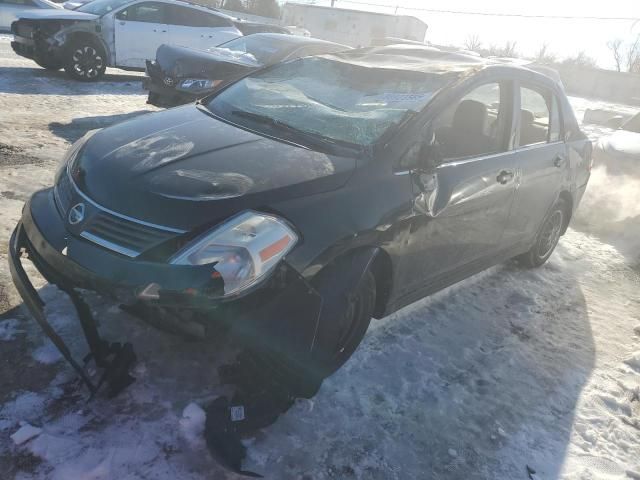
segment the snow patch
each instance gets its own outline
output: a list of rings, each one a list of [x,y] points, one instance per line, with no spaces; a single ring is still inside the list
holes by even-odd
[[[20,427],[20,429],[10,436],[15,445],[21,445],[25,443],[35,437],[41,434],[42,430],[41,428],[35,427],[27,423]]]
[[[0,322],[0,341],[9,341],[14,340],[17,335],[26,332],[18,328],[20,321],[17,319],[8,319]]]
[[[48,365],[53,364],[64,359],[60,353],[57,349],[51,342],[48,342],[43,345],[35,350],[32,354],[33,358],[40,363]]]
[[[630,367],[637,372],[640,373],[640,352],[636,352],[631,355],[631,356],[624,360],[624,363]]]
[[[206,414],[204,410],[198,405],[194,403],[191,403],[184,408],[182,416],[179,422],[180,426],[180,430],[182,435],[192,447],[200,447],[204,445],[203,433],[205,428]]]

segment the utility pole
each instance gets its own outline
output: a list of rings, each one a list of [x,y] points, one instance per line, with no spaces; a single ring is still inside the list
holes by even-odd
[[[331,7],[334,7],[335,5],[335,1],[337,0],[331,0]]]

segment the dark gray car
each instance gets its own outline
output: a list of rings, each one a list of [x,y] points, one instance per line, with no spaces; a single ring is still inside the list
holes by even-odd
[[[350,47],[318,39],[274,33],[258,33],[234,39],[217,47],[206,50],[200,50],[172,45],[163,45],[158,49],[155,62],[147,62],[147,76],[143,84],[149,92],[148,103],[158,106],[174,106],[190,102],[202,97],[213,91],[218,86],[229,83],[257,69],[280,62],[301,57],[342,51],[350,49]]]

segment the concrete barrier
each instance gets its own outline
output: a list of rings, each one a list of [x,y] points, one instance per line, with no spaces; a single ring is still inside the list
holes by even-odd
[[[571,66],[556,65],[557,69],[568,93],[573,95],[591,98],[596,98],[609,101],[627,104],[640,105],[640,75],[622,72],[598,69],[583,68]]]

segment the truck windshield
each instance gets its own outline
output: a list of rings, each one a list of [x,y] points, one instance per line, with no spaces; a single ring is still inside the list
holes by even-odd
[[[77,8],[76,11],[92,14],[100,16],[107,14],[118,8],[123,5],[131,2],[134,0],[94,0]]]
[[[251,127],[259,129],[262,124],[272,131],[279,127],[290,130],[295,129],[307,135],[316,135],[323,138],[359,146],[373,145],[389,128],[400,123],[408,114],[422,110],[437,91],[443,87],[447,81],[446,76],[419,72],[361,66],[328,57],[308,57],[258,72],[238,82],[207,101],[206,107],[215,114],[238,124],[249,122]]]

